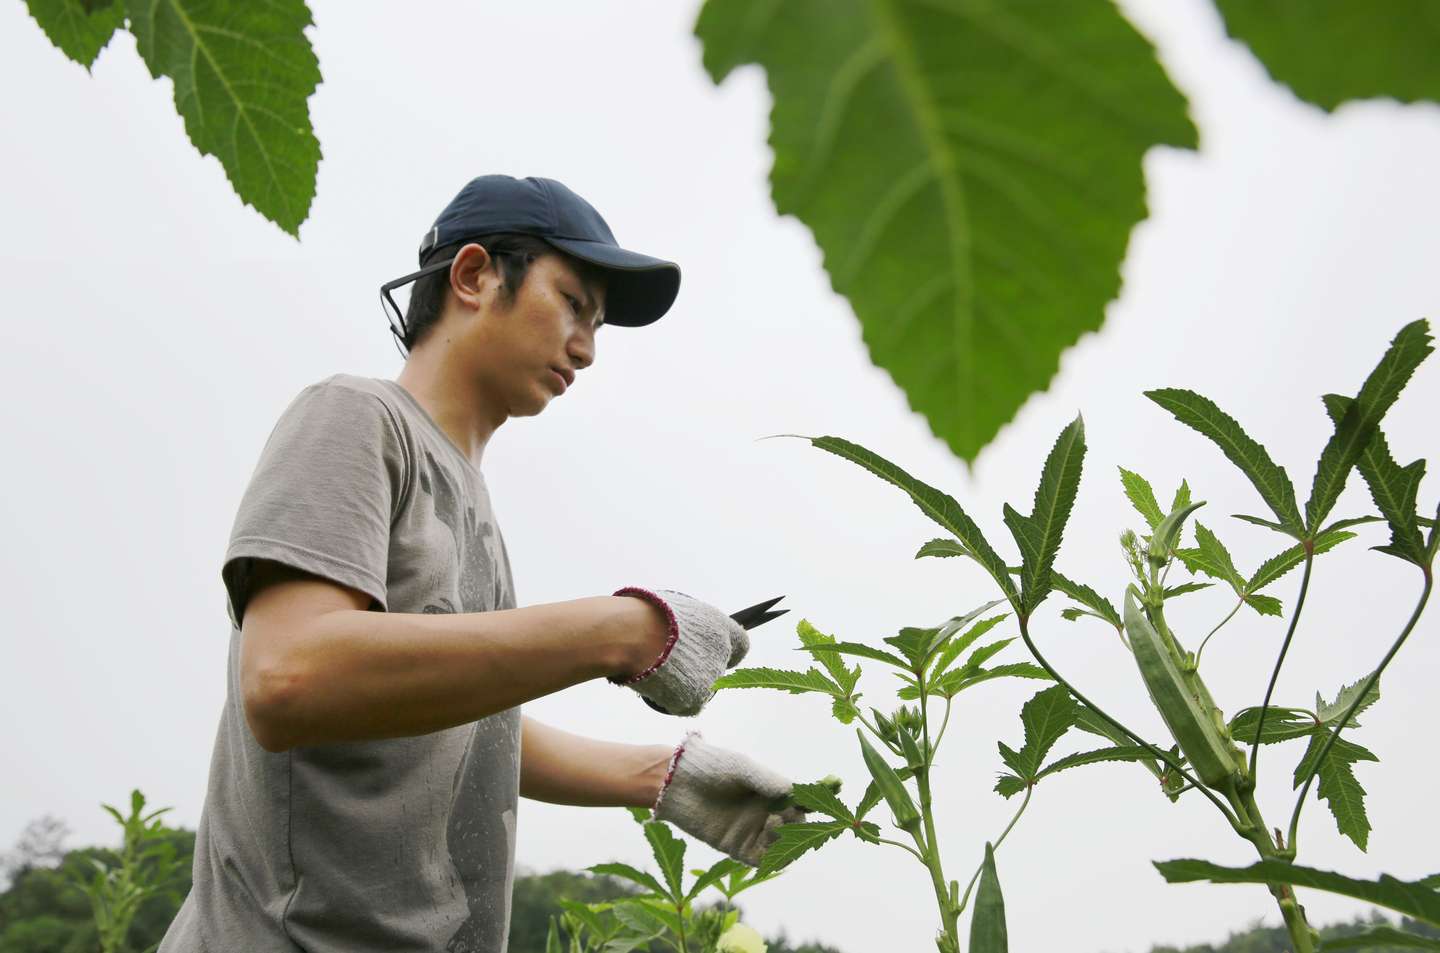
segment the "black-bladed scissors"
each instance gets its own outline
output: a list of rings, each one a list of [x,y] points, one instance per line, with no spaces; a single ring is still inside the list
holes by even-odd
[[[751,630],[786,613],[788,609],[773,610],[773,607],[786,596],[782,595],[745,608],[731,614],[731,618],[742,625],[747,630]],[[648,698],[641,696],[647,705],[653,709],[664,714],[671,714]]]

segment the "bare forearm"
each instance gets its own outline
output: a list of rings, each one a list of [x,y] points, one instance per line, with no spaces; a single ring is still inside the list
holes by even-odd
[[[516,609],[457,614],[422,614],[337,610],[312,619],[281,662],[269,670],[264,719],[274,748],[422,734],[470,722],[590,679],[635,670],[663,632],[663,622],[645,602],[629,597],[596,597]]]
[[[585,806],[620,806],[651,807],[655,802],[668,770],[673,748],[667,745],[633,745],[602,741],[572,734],[526,717],[523,722],[520,793],[523,797],[552,803]]]

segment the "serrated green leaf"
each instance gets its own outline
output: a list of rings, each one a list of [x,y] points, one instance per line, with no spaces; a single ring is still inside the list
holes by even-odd
[[[1181,557],[1192,572],[1199,571],[1230,585],[1238,595],[1245,592],[1245,581],[1236,568],[1227,549],[1213,532],[1197,521],[1195,525],[1197,549],[1186,551],[1192,554],[1193,566],[1191,561]]]
[[[1051,577],[1053,587],[1070,598],[1092,610],[1101,618],[1113,625],[1118,629],[1124,628],[1117,609],[1090,587],[1072,580],[1053,570]]]
[[[1261,565],[1245,585],[1246,594],[1252,594],[1268,586],[1305,561],[1304,545],[1297,544],[1274,556]],[[1356,534],[1344,531],[1331,531],[1317,537],[1314,542],[1314,554],[1318,555],[1327,551],[1347,540],[1354,538]]]
[[[1118,269],[1133,225],[1145,216],[1140,158],[1156,143],[1194,148],[1198,139],[1183,104],[1145,39],[1108,3],[1067,4],[1049,8],[1019,6],[750,0],[708,0],[696,25],[707,71],[717,82],[746,62],[763,66],[774,102],[770,140],[775,156],[771,179],[777,211],[795,215],[812,230],[835,289],[853,305],[873,361],[888,372],[955,455],[971,461],[1030,394],[1048,385],[1063,349],[1101,324],[1104,308],[1119,292]]]
[[[987,843],[976,896],[968,947],[969,953],[1008,953],[1008,937],[1003,900],[991,844]]]
[[[883,641],[897,649],[909,663],[907,667],[913,670],[920,667],[922,660],[928,659],[930,650],[938,640],[940,627],[925,628],[919,627],[903,627],[897,635],[884,638]]]
[[[1268,744],[1283,742],[1315,733],[1317,724],[1311,712],[1301,709],[1270,706],[1267,710],[1264,722],[1264,735],[1261,743]],[[1256,731],[1259,726],[1261,708],[1257,706],[1240,710],[1228,724],[1233,740],[1245,744],[1254,744],[1256,737]]]
[[[1021,715],[1025,738],[1024,745],[1017,753],[1003,744],[999,745],[1003,760],[1016,774],[1027,781],[1035,780],[1050,749],[1074,724],[1078,711],[1078,705],[1065,687],[1057,684],[1036,694],[1022,708]]]
[[[1432,55],[1440,36],[1433,5],[1425,0],[1392,0],[1382,17],[1371,16],[1374,8],[1338,0],[1272,0],[1261,6],[1241,0],[1218,0],[1230,36],[1249,46],[1274,80],[1289,87],[1299,97],[1330,111],[1347,100],[1386,97],[1408,102],[1440,99],[1440,69]]]
[[[1283,605],[1279,599],[1267,595],[1247,594],[1244,598],[1244,602],[1255,610],[1258,614],[1276,617],[1283,617]]]
[[[1360,695],[1361,691],[1369,677],[1368,675],[1342,687],[1333,703],[1327,703],[1317,694],[1317,712],[1323,724],[1327,727],[1333,727]],[[1369,691],[1365,692],[1364,698],[1355,711],[1346,727],[1355,727],[1359,724],[1353,719],[1380,700],[1379,680],[1377,678]]]
[[[1378,364],[1367,377],[1359,393],[1335,424],[1335,432],[1322,451],[1306,511],[1306,527],[1312,536],[1318,531],[1343,489],[1350,472],[1373,437],[1380,423],[1419,365],[1433,351],[1426,321],[1418,320],[1407,325],[1398,332]]]
[[[844,691],[816,668],[811,668],[804,672],[759,667],[755,668],[736,669],[718,679],[714,684],[715,690],[738,688],[767,688],[788,691],[792,693],[819,692],[834,695],[845,695]]]
[[[784,868],[806,852],[816,849],[848,830],[850,825],[842,821],[808,822],[780,825],[776,830],[778,837],[764,853],[759,868],[762,875]]]
[[[1171,599],[1183,595],[1203,590],[1203,589],[1212,587],[1213,583],[1204,583],[1192,582],[1176,586],[1164,588],[1163,595],[1165,599]]]
[[[625,808],[633,819],[642,824],[652,820],[652,812],[651,808],[633,807]]]
[[[938,678],[978,639],[1008,617],[1008,613],[1001,613],[978,622],[961,635],[954,637],[937,653],[930,670],[930,678]]]
[[[672,898],[678,898],[683,896],[682,884],[686,843],[674,835],[667,824],[657,821],[645,823],[643,829]]]
[[[808,651],[817,658],[824,656],[837,654],[857,656],[883,662],[903,670],[909,670],[910,663],[896,655],[863,643],[837,642],[803,648],[796,651]]]
[[[1146,521],[1150,528],[1154,529],[1164,517],[1150,484],[1137,473],[1121,467],[1119,469],[1125,494],[1135,508]]]
[[[608,931],[606,925],[599,912],[592,908],[589,904],[564,898],[555,898],[560,907],[594,933],[603,937]]]
[[[1026,789],[1027,783],[1016,775],[1002,772],[997,778],[994,791],[1006,799],[1010,798]]]
[[[1072,768],[1092,764],[1110,762],[1140,762],[1154,760],[1147,749],[1137,745],[1123,745],[1104,748],[1073,754],[1060,758],[1043,768],[1036,777],[1037,781],[1053,774]]]
[[[724,879],[738,872],[746,872],[750,869],[744,864],[737,860],[728,857],[719,861],[706,870],[698,874],[696,880],[687,894],[685,899],[689,901],[695,898],[706,889],[712,886],[719,886]]]
[[[836,653],[825,651],[813,651],[836,644],[834,637],[820,632],[806,620],[801,619],[797,627],[797,633],[805,649],[812,650],[812,654],[821,664],[845,694],[852,692],[860,676],[860,668],[848,668]]]
[[[1293,486],[1285,470],[1274,462],[1264,447],[1248,435],[1235,420],[1207,398],[1188,390],[1165,388],[1145,392],[1146,396],[1176,417],[1180,421],[1214,442],[1253,484],[1286,531],[1294,535],[1301,533],[1303,529]]]
[[[834,819],[853,824],[856,820],[855,816],[838,798],[831,787],[818,783],[797,783],[792,786],[790,796],[793,803],[807,810],[820,812]]]
[[[32,17],[52,43],[67,56],[89,70],[101,51],[108,43],[117,29],[123,26],[126,12],[122,2],[84,3],[79,0],[25,0]]]
[[[1418,565],[1424,565],[1424,546],[1418,525],[1417,502],[1418,489],[1424,475],[1426,464],[1422,458],[1402,468],[1394,460],[1383,432],[1378,426],[1371,440],[1358,459],[1357,465],[1373,499],[1390,529],[1392,554]],[[1333,421],[1343,418],[1352,407],[1353,399],[1336,395],[1325,395],[1324,401],[1327,412]]]
[[[264,4],[216,3],[205,0],[128,0],[129,23],[139,53],[153,77],[169,76],[173,81],[175,103],[191,141],[202,154],[216,156],[240,199],[293,236],[308,214],[315,192],[316,173],[321,151],[311,125],[307,101],[321,79],[317,58],[303,30],[313,22],[304,0],[273,0]]]
[[[1249,523],[1267,528],[1279,532],[1290,534],[1290,531],[1285,526],[1280,523],[1258,517],[1252,515],[1236,514],[1232,514],[1232,518],[1238,519]]]
[[[849,698],[835,697],[832,703],[832,715],[843,725],[850,725],[859,714],[859,709]]]
[[[1177,490],[1172,502],[1171,511],[1181,510],[1190,506],[1192,501],[1190,488],[1187,481],[1183,480]]]
[[[916,554],[915,559],[929,556],[934,557],[967,557],[974,558],[974,555],[956,540],[936,538],[925,543]]]
[[[612,876],[628,880],[650,891],[655,895],[662,897],[666,895],[666,890],[654,876],[624,863],[612,862],[593,865],[586,868],[589,872],[601,875]]]
[[[1063,532],[1073,506],[1083,468],[1083,459],[1086,451],[1083,421],[1078,415],[1058,436],[1045,462],[1029,516],[1022,516],[1007,504],[1004,508],[1005,521],[1022,553],[1022,599],[1027,614],[1034,611],[1053,587],[1051,577],[1054,559],[1063,538]]]
[[[1229,868],[1194,858],[1153,863],[1168,883],[1184,883],[1200,881],[1243,884],[1284,883],[1321,890],[1366,901],[1435,925],[1440,925],[1440,894],[1418,883],[1405,882],[1384,874],[1375,881],[1360,880],[1335,873],[1273,860],[1262,861],[1243,868]]]
[[[1364,933],[1323,940],[1323,950],[1327,953],[1336,950],[1368,949],[1378,947],[1388,950],[1405,949],[1440,951],[1440,939],[1428,938],[1405,932],[1389,926],[1375,928]]]
[[[810,439],[813,445],[850,461],[906,492],[922,511],[958,539],[969,553],[989,574],[1012,601],[1018,599],[1018,593],[1003,561],[985,539],[976,525],[954,499],[941,491],[918,480],[896,465],[863,447],[838,437],[824,436]],[[718,0],[708,0],[706,10],[710,8]]]
[[[653,937],[665,932],[677,933],[682,927],[678,915],[672,910],[646,903],[643,898],[625,898],[616,901],[613,911],[619,920],[627,927],[649,937]]]
[[[1327,803],[1341,833],[1351,839],[1362,851],[1366,850],[1371,828],[1364,806],[1365,791],[1356,778],[1350,766],[1360,761],[1379,761],[1374,754],[1361,746],[1339,737],[1323,761],[1319,763],[1317,797]],[[1295,787],[1300,787],[1313,771],[1328,733],[1318,732],[1311,737],[1310,744],[1295,773]]]
[[[992,668],[958,669],[948,672],[932,685],[932,694],[951,699],[961,692],[978,684],[999,678],[1016,677],[1041,680],[1051,680],[1049,673],[1039,666],[1032,663],[1021,662],[999,665]],[[901,689],[897,696],[903,700],[914,700],[919,698],[918,690],[912,686]]]

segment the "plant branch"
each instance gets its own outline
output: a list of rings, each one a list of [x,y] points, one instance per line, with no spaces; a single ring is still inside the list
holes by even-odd
[[[1028,619],[1021,615],[1019,621],[1021,636],[1032,655],[1047,672],[1073,696],[1107,723],[1145,749],[1154,757],[1172,768],[1205,796],[1217,808],[1236,831],[1245,837],[1245,832],[1235,814],[1214,793],[1204,786],[1177,760],[1142,738],[1105,712],[1083,695],[1053,667],[1038,649],[1029,633]]]
[[[1288,630],[1277,658],[1261,707],[1254,741],[1251,748],[1248,767],[1249,783],[1255,784],[1260,740],[1263,736],[1263,729],[1274,689],[1299,620],[1308,589],[1314,558],[1313,541],[1305,541],[1306,556],[1301,585]]]
[[[1425,607],[1432,590],[1433,578],[1431,571],[1425,567],[1425,581],[1422,593],[1406,625],[1332,731],[1310,769],[1293,810],[1288,829],[1287,848],[1293,852],[1296,846],[1299,819],[1311,785],[1342,731],[1348,724],[1362,702],[1372,690],[1380,676],[1393,659],[1412,631]]]
[[[878,836],[873,839],[875,843],[885,844],[897,847],[910,853],[919,861],[923,864],[925,863],[924,857],[914,848],[902,842]]]
[[[997,851],[1028,805],[1035,785],[1027,785],[1023,801],[1007,825],[992,846],[992,851]],[[983,860],[971,878],[957,908],[957,915],[965,910],[975,884],[983,869]]]
[[[939,731],[934,739],[932,752],[936,750],[937,752],[949,723],[952,705],[952,698],[947,697],[945,711]]]
[[[1232,619],[1239,610],[1244,604],[1244,600],[1242,597],[1236,605],[1226,617],[1211,630],[1209,634],[1203,639],[1196,652],[1195,659],[1195,663],[1197,670],[1205,647],[1216,632]]]
[[[866,729],[870,732],[872,736],[894,754],[903,758],[904,756],[903,752],[898,745],[894,744],[887,740],[869,720],[865,716],[863,712],[858,712],[858,705],[857,707],[857,715],[858,719]]]

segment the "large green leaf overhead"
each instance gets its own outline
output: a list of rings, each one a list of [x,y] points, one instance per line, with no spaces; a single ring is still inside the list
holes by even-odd
[[[89,70],[100,52],[125,20],[124,6],[111,0],[100,2],[96,0],[25,0],[28,10],[49,39],[65,54]]]
[[[1384,97],[1405,101],[1440,100],[1440,5],[1432,0],[1385,0],[1381,2],[1357,2],[1353,0],[1216,0],[1230,36],[1248,45],[1275,80],[1288,86],[1300,97],[1331,111],[1345,100]]]
[[[1104,307],[1119,291],[1119,270],[1132,226],[1146,215],[1141,156],[1154,144],[1193,147],[1198,140],[1183,99],[1161,71],[1151,48],[1107,0],[1052,3],[987,0],[706,0],[696,27],[708,72],[719,83],[737,66],[755,61],[766,69],[772,94],[773,197],[780,213],[797,215],[817,237],[833,287],[852,303],[873,361],[887,370],[937,434],[963,459],[971,461],[1030,394],[1048,386],[1064,349],[1101,324]]]
[[[140,54],[153,76],[173,79],[175,103],[190,138],[202,154],[216,155],[240,198],[291,234],[297,234],[314,196],[320,148],[310,123],[307,100],[321,80],[317,59],[303,30],[313,22],[304,0],[268,0],[262,4],[240,0],[129,0],[130,27]]]

